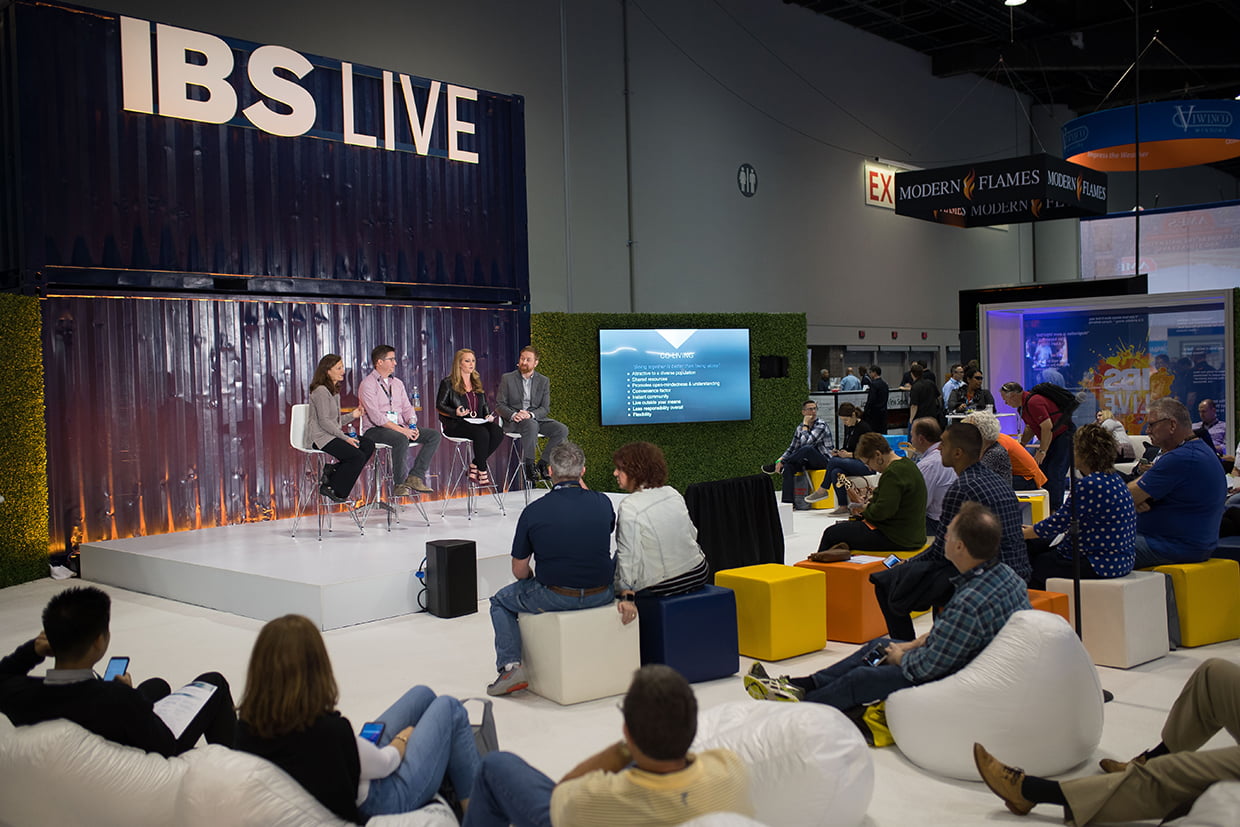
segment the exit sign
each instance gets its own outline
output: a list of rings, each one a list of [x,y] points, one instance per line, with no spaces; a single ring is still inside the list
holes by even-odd
[[[895,206],[895,189],[894,178],[897,170],[888,166],[867,161],[864,165],[864,199],[866,204],[894,210]]]

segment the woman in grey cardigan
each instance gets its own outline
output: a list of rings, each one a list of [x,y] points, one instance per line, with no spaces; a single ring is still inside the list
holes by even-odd
[[[375,443],[364,437],[349,437],[342,429],[342,424],[361,417],[365,413],[361,404],[349,415],[342,415],[339,402],[339,385],[345,373],[342,356],[329,354],[320,359],[310,386],[307,434],[313,446],[336,458],[339,462],[325,467],[320,484],[320,494],[339,504],[346,501],[363,467],[374,451]]]

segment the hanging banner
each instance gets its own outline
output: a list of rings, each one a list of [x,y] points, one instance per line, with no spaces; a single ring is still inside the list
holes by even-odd
[[[1168,169],[1212,163],[1240,156],[1240,100],[1186,100],[1142,104],[1140,108],[1140,169],[1145,170]],[[1062,128],[1064,156],[1072,162],[1102,171],[1133,171],[1136,166],[1133,107],[1128,106],[1089,114],[1067,122]]]
[[[1106,213],[1107,181],[1106,174],[1044,154],[1026,156],[960,166],[897,173],[895,177],[895,210],[897,214],[960,227],[988,226],[997,224],[1020,223]]]

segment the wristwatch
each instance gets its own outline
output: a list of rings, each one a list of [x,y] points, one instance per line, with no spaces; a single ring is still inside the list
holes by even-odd
[[[622,602],[635,602],[635,594],[622,594],[618,596],[618,600]]]

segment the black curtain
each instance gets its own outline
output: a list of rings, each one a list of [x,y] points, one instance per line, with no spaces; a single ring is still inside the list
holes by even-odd
[[[721,570],[763,563],[784,563],[784,539],[770,476],[760,474],[746,477],[692,484],[686,490],[685,499],[690,516],[698,530],[698,540],[713,573]]]

